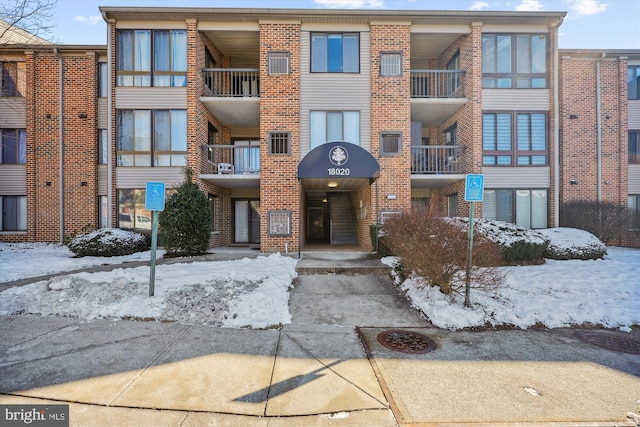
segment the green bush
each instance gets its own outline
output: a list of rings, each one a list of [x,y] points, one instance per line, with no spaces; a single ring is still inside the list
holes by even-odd
[[[78,256],[100,256],[105,257],[129,255],[138,252],[150,249],[150,239],[146,236],[135,232],[118,229],[112,229],[106,228],[87,233],[79,234],[72,238],[67,245],[70,250]]]
[[[192,173],[190,169],[185,169],[185,180],[176,190],[166,202],[164,210],[159,213],[159,221],[160,237],[167,256],[192,256],[206,253],[208,248],[211,230],[211,210],[209,202],[206,196],[192,180]]]

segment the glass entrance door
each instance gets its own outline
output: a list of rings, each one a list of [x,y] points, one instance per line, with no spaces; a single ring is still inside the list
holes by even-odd
[[[234,239],[236,243],[260,243],[260,204],[259,200],[235,200],[234,206],[235,228]]]

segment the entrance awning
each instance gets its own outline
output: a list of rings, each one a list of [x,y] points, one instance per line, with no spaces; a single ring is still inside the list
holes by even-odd
[[[329,179],[350,178],[369,178],[371,182],[380,176],[380,167],[377,161],[369,152],[357,145],[346,142],[330,142],[321,145],[310,151],[300,162],[298,168],[298,179],[313,178],[325,178]]]

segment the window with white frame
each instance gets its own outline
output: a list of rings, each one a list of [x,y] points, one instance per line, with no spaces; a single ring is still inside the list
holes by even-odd
[[[186,110],[117,110],[117,151],[118,166],[186,166],[187,138]]]
[[[290,53],[285,51],[274,51],[268,53],[268,72],[270,75],[285,74],[290,74]]]
[[[482,209],[483,217],[490,219],[512,223],[529,228],[547,228],[548,206],[548,191],[545,189],[485,189],[483,197]]]
[[[0,196],[0,211],[2,214],[0,224],[0,231],[26,231],[27,215],[27,205],[26,196],[16,196],[12,195],[10,196]]]
[[[380,54],[380,76],[402,76],[402,54],[397,52],[384,52]]]
[[[311,72],[334,73],[359,73],[359,33],[317,33],[315,32],[311,34]]]
[[[174,87],[186,86],[187,54],[187,43],[186,30],[117,30],[116,54],[117,86],[169,86]]]
[[[339,141],[344,141],[360,145],[360,111],[310,111],[310,141],[312,149],[326,142]]]
[[[397,155],[401,154],[402,132],[381,132],[380,137],[380,155]]]

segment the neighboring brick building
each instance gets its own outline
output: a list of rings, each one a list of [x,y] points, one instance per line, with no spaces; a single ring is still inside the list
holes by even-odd
[[[192,167],[199,186],[208,196],[214,213],[212,245],[258,245],[262,251],[297,251],[309,243],[356,244],[370,250],[369,225],[412,208],[435,205],[443,215],[468,215],[468,204],[464,202],[464,180],[467,173],[485,174],[485,196],[475,214],[538,228],[558,226],[560,203],[573,200],[604,200],[640,208],[640,51],[558,51],[557,32],[565,13],[543,12],[393,11],[159,8],[101,7],[108,29],[107,46],[72,46],[38,43],[0,45],[0,128],[3,141],[0,188],[3,211],[0,241],[57,241],[85,229],[103,227],[150,229],[150,215],[144,207],[146,181],[163,181],[169,190],[183,180],[183,167]]]

